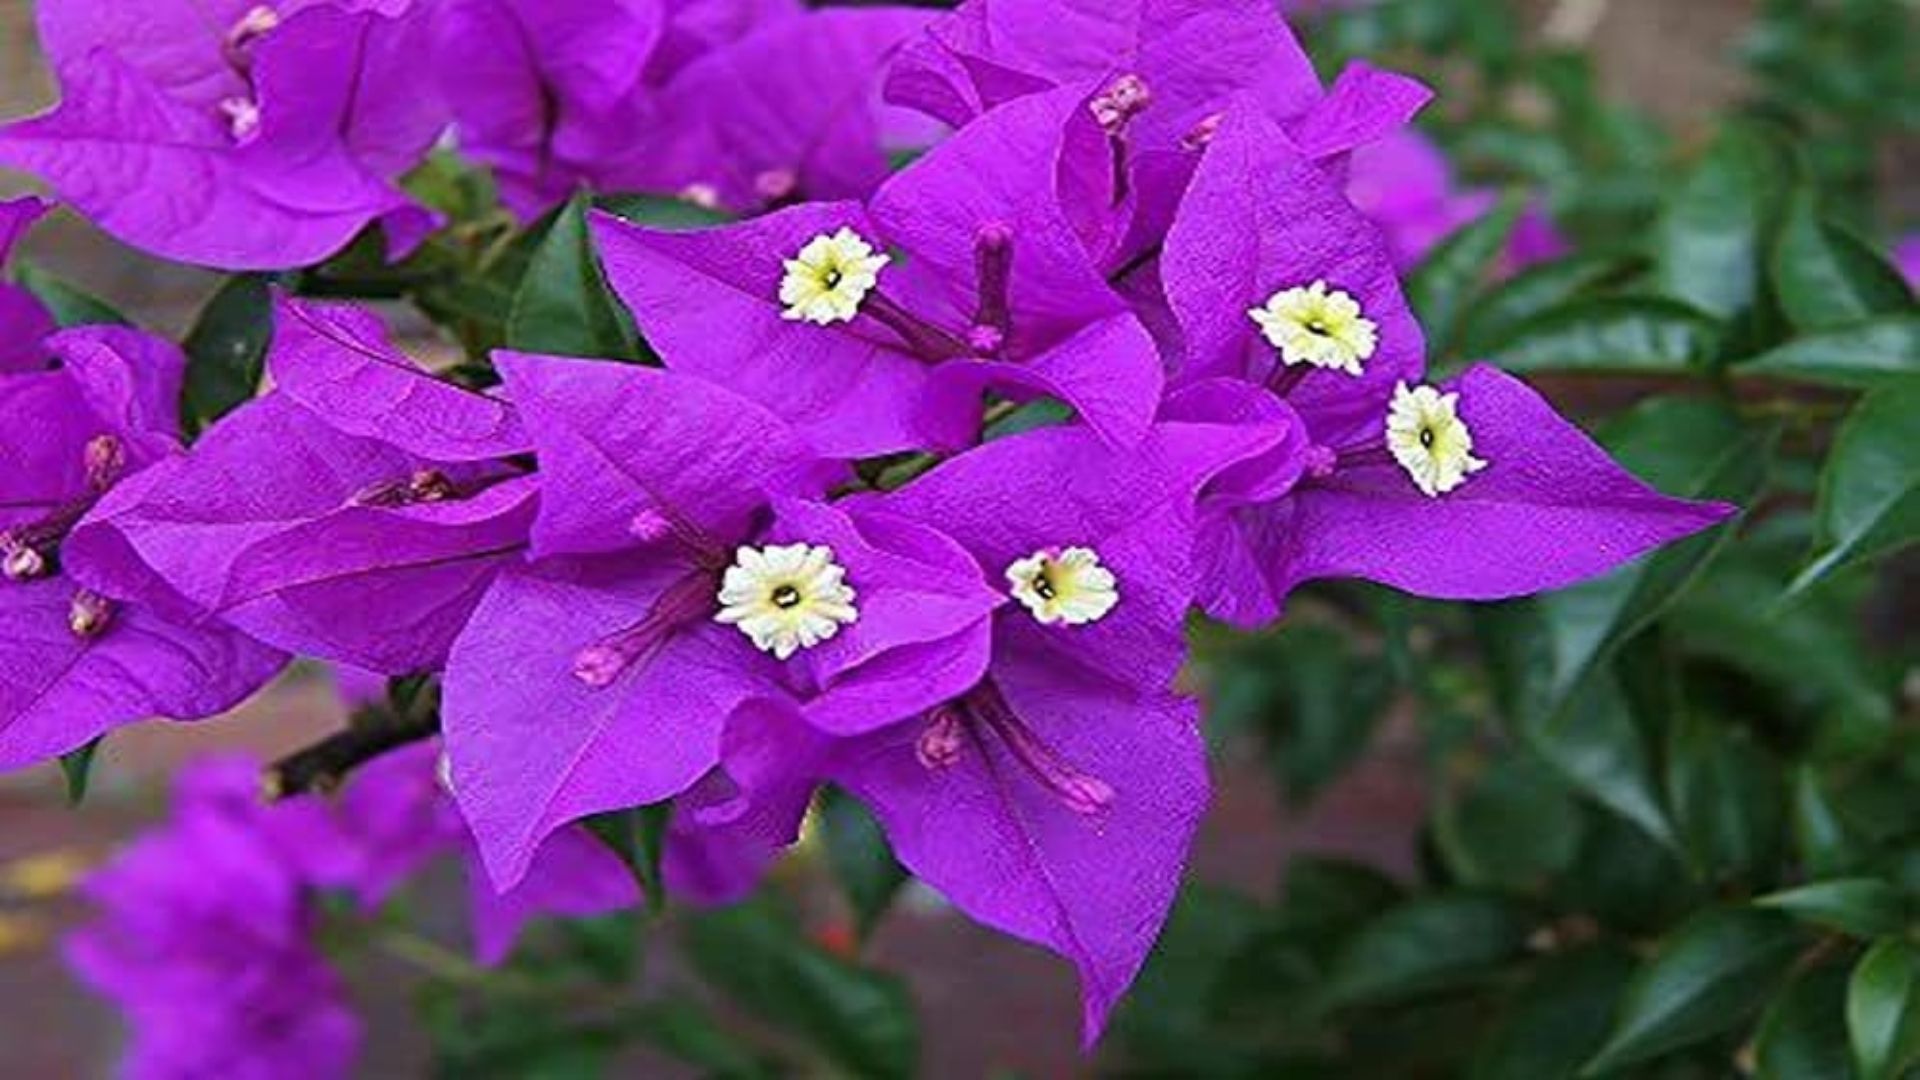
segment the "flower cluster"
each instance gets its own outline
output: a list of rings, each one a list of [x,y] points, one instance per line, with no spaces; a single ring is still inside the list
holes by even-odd
[[[598,214],[591,228],[609,283],[665,367],[497,351],[498,385],[447,380],[401,352],[372,312],[278,295],[265,392],[180,449],[160,402],[177,389],[178,355],[133,331],[63,331],[11,369],[0,480],[9,574],[0,609],[33,651],[0,667],[0,762],[44,759],[138,716],[218,712],[294,653],[400,675],[438,674],[451,789],[494,888],[525,888],[556,839],[587,815],[673,800],[668,886],[703,900],[739,896],[797,831],[817,786],[834,783],[870,806],[903,864],[977,920],[1060,953],[1080,969],[1090,1041],[1145,959],[1170,906],[1209,789],[1197,705],[1176,688],[1192,608],[1243,628],[1269,625],[1305,581],[1360,577],[1423,596],[1488,601],[1581,581],[1725,518],[1730,508],[1669,499],[1641,484],[1518,380],[1485,365],[1433,384],[1387,237],[1347,194],[1348,158],[1399,132],[1428,96],[1414,81],[1358,63],[1325,86],[1266,0],[1089,7],[1057,0],[973,1],[940,18],[880,9],[799,15],[776,3],[403,0],[233,8],[226,30],[162,57],[120,19],[50,2],[42,19],[68,98],[53,115],[0,132],[0,159],[39,167],[79,209],[136,244],[226,266],[298,264],[399,212],[392,166],[423,141],[415,112],[444,101],[459,143],[527,214],[580,185],[674,192],[754,216],[704,231],[665,231]],[[888,176],[882,146],[953,129],[911,165]],[[369,828],[408,819],[369,809]]]

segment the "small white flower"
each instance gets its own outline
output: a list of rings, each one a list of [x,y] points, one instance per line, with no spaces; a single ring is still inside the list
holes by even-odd
[[[1458,393],[1442,394],[1429,385],[1410,388],[1404,383],[1397,384],[1386,424],[1386,442],[1391,453],[1423,493],[1433,498],[1451,491],[1463,484],[1468,475],[1487,467],[1487,462],[1473,456],[1473,435],[1457,413]]]
[[[789,320],[810,322],[821,325],[853,319],[866,295],[876,286],[878,272],[888,264],[891,257],[874,251],[872,245],[845,226],[832,235],[817,235],[801,248],[796,257],[784,261],[785,270],[778,297],[785,306],[783,317]]]
[[[1011,595],[1024,605],[1038,622],[1045,624],[1081,625],[1096,621],[1110,612],[1119,601],[1116,578],[1111,571],[1101,566],[1098,554],[1085,547],[1070,547],[1063,550],[1045,549],[1012,563],[1005,571]]]
[[[1360,304],[1345,291],[1329,290],[1325,281],[1315,281],[1310,286],[1289,288],[1274,294],[1262,305],[1247,312],[1268,342],[1280,351],[1281,361],[1288,366],[1302,364],[1343,371],[1356,377],[1362,373],[1362,363],[1373,356],[1378,346],[1378,325],[1364,316]]]
[[[784,661],[802,648],[809,648],[833,637],[841,625],[857,621],[854,590],[844,583],[845,568],[836,563],[830,547],[801,543],[757,548],[739,547],[735,562],[725,571],[718,597],[721,606],[716,621],[737,626],[760,649]]]

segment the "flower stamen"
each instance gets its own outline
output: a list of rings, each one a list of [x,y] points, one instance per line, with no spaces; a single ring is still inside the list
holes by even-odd
[[[1364,316],[1361,305],[1349,293],[1329,288],[1325,281],[1316,281],[1307,286],[1288,288],[1275,293],[1262,305],[1247,312],[1267,341],[1280,352],[1281,363],[1287,367],[1299,365],[1337,370],[1356,376],[1362,374],[1362,363],[1374,356],[1378,346],[1378,325]]]
[[[1397,384],[1386,424],[1386,445],[1394,460],[1404,469],[1423,493],[1434,498],[1460,487],[1468,476],[1485,468],[1489,463],[1473,455],[1474,442],[1470,429],[1457,413],[1458,392],[1443,394],[1431,386],[1408,387],[1404,382]]]
[[[794,258],[783,261],[785,272],[780,285],[779,298],[784,306],[783,317],[793,321],[804,321],[823,326],[851,320],[859,313],[862,303],[876,286],[879,272],[890,262],[890,256],[875,251],[872,245],[845,226],[833,234],[819,234],[807,242]]]

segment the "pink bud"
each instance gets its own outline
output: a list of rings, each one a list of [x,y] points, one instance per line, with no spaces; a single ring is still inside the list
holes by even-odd
[[[97,638],[109,628],[115,611],[114,602],[87,589],[81,589],[75,595],[70,606],[69,627],[74,635],[84,640]]]
[[[963,752],[965,735],[958,714],[948,706],[935,710],[915,744],[916,757],[922,766],[930,770],[941,770],[952,766],[958,762]]]

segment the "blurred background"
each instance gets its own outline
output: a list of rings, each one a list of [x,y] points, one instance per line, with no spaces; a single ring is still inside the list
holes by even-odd
[[[1783,96],[1802,106],[1824,92],[1865,96],[1831,110],[1872,130],[1828,132],[1819,148],[1834,190],[1862,192],[1841,210],[1875,235],[1920,220],[1920,179],[1913,133],[1900,117],[1871,117],[1872,72],[1847,72],[1848,41],[1816,40],[1794,13],[1849,5],[1766,4],[1759,0],[1516,0],[1509,4],[1395,4],[1417,14],[1397,23],[1336,14],[1311,16],[1317,61],[1350,52],[1370,53],[1437,83],[1441,95],[1430,123],[1469,179],[1526,185],[1542,195],[1574,236],[1635,218],[1658,192],[1666,163],[1696,155],[1722,116],[1736,109],[1765,115]],[[84,811],[69,810],[60,771],[53,766],[0,780],[0,1076],[105,1076],[116,1056],[114,1013],[70,982],[58,957],[58,936],[80,913],[66,893],[76,875],[162,811],[168,778],[180,761],[211,749],[240,748],[271,758],[338,726],[345,716],[323,671],[297,670],[235,716],[193,725],[151,725],[123,730],[104,743]],[[1431,811],[1432,735],[1411,695],[1402,693],[1373,721],[1278,761],[1264,725],[1301,723],[1299,715],[1254,717],[1223,733],[1218,755],[1217,800],[1194,859],[1194,878],[1268,901],[1279,894],[1288,858],[1307,853],[1349,857],[1405,879],[1421,866],[1421,833]],[[955,916],[934,897],[909,892],[880,926],[867,955],[910,981],[918,1004],[928,1077],[1067,1076],[1090,1070],[1075,1048],[1078,1007],[1068,966]],[[23,258],[171,336],[184,332],[218,278],[139,256],[65,213],[30,234]],[[371,1077],[420,1075],[429,1051],[412,1013],[413,975],[397,965],[354,973],[372,1036],[364,1072]],[[18,117],[48,105],[52,92],[35,54],[30,0],[0,0],[0,116]],[[1483,97],[1490,59],[1453,48],[1490,27],[1507,34],[1516,65],[1550,47],[1554,60],[1502,90],[1512,131],[1480,123],[1462,110]],[[809,924],[828,945],[851,932],[817,851],[808,850],[784,871],[815,916]],[[1887,649],[1909,649],[1912,567],[1883,570],[1888,596],[1867,609],[1868,631]],[[1576,415],[1639,389],[1546,381],[1549,391]],[[1565,144],[1584,135],[1617,160],[1605,173]],[[1836,77],[1837,89],[1800,86],[1794,56]],[[635,1075],[676,1075],[675,1067],[644,1056],[629,1063]],[[1566,128],[1569,99],[1608,109]],[[1553,137],[1526,134],[1527,119],[1557,115]],[[30,189],[22,178],[0,174],[0,197]],[[1892,707],[1910,721],[1911,699]],[[1325,767],[1299,764],[1317,752]]]

